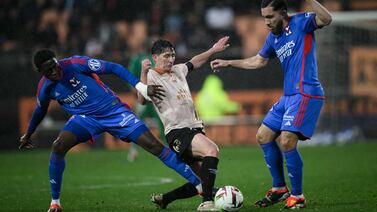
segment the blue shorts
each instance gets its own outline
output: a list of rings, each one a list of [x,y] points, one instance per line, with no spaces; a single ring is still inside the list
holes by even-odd
[[[63,131],[69,131],[76,135],[78,142],[84,142],[89,140],[94,141],[101,133],[106,132],[110,133],[113,136],[128,142],[136,142],[139,137],[145,132],[149,130],[142,121],[131,111],[127,108],[122,106],[121,107],[115,108],[104,114],[100,116],[96,115],[73,115],[64,126]]]
[[[322,107],[324,103],[324,99],[307,97],[300,94],[296,94],[291,96],[282,96],[278,102],[274,104],[268,113],[262,123],[272,130],[279,133],[282,131],[289,131],[294,132],[298,134],[300,140],[304,140],[308,139],[313,135],[320,113]]]

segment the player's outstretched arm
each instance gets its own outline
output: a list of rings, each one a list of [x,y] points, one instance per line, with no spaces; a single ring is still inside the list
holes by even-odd
[[[323,6],[318,2],[315,0],[306,0],[311,6],[316,14],[316,22],[319,28],[320,27],[321,27],[329,25],[331,23],[332,19],[331,13]]]
[[[161,100],[165,96],[164,91],[160,85],[147,85],[148,82],[147,79],[148,72],[151,67],[151,63],[149,59],[144,59],[142,62],[142,68],[140,78],[140,82],[147,86],[146,89],[148,96],[155,97]],[[142,92],[138,92],[138,102],[143,105],[147,103],[147,99],[140,93]]]
[[[190,61],[193,64],[194,68],[197,68],[204,64],[209,58],[209,57],[218,52],[220,52],[224,50],[228,47],[229,47],[229,44],[227,43],[229,39],[229,36],[224,36],[224,37],[220,39],[208,50],[204,52],[193,57]]]
[[[247,70],[253,69],[257,69],[263,67],[268,63],[268,59],[264,58],[258,54],[252,57],[244,59],[234,60],[226,60],[218,59],[211,61],[210,65],[211,65],[212,70],[215,72],[219,71],[220,68],[228,67],[229,66],[242,69],[249,69]]]
[[[106,67],[102,71],[102,73],[113,73],[130,84],[136,88],[136,89],[146,100],[151,101],[150,97],[155,97],[159,99],[160,99],[164,96],[164,92],[160,85],[147,85],[138,79],[129,71],[123,66],[119,64],[106,61],[101,61],[106,64],[103,66]]]
[[[20,138],[20,142],[19,149],[30,149],[34,148],[34,145],[31,139],[31,136],[34,132],[37,127],[41,122],[45,116],[46,115],[49,103],[49,101],[45,102],[45,100],[43,105],[42,103],[42,106],[37,105],[36,109],[34,111],[31,119],[29,123],[29,126],[26,133]]]

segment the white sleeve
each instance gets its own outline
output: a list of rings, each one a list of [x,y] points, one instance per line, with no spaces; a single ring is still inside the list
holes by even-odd
[[[141,82],[138,82],[135,87],[137,89],[139,93],[143,95],[143,96],[146,100],[151,101],[151,100],[147,93],[148,86]]]

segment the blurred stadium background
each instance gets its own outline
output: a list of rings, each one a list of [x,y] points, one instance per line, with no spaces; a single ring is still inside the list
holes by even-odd
[[[196,54],[206,49],[222,35],[231,35],[230,48],[223,53],[214,56],[217,58],[239,58],[255,55],[263,44],[267,31],[259,10],[260,1],[234,0],[199,1],[177,0],[150,0],[129,1],[111,0],[107,1],[91,0],[62,0],[14,1],[0,1],[0,59],[1,69],[0,112],[3,122],[0,126],[0,149],[15,149],[19,135],[25,131],[35,103],[34,97],[40,76],[34,72],[31,62],[32,53],[37,49],[46,47],[55,49],[61,57],[79,54],[118,62],[128,67],[132,61],[149,48],[151,43],[157,38],[162,37],[171,41],[176,45],[177,62],[184,62]],[[361,139],[366,140],[377,138],[377,93],[377,2],[373,0],[324,0],[320,1],[334,14],[334,21],[331,26],[317,32],[317,51],[320,79],[323,84],[327,97],[316,134],[309,144],[341,142],[350,142]],[[231,99],[240,103],[242,109],[237,113],[215,122],[207,122],[209,136],[221,144],[253,144],[257,127],[263,117],[282,92],[282,74],[279,63],[275,60],[262,70],[253,72],[234,70],[224,70],[218,74]],[[48,147],[62,125],[70,116],[53,104],[49,115],[42,124],[36,134],[39,146]],[[115,77],[103,76],[103,80],[131,104],[134,104],[134,97],[127,85]],[[204,80],[211,72],[208,62],[199,71],[189,75],[188,80],[194,95],[201,89]],[[290,12],[309,11],[305,1],[289,1]],[[97,146],[103,146],[103,142],[98,142]],[[111,139],[105,136],[101,141]]]
[[[50,112],[35,134],[38,150],[31,153],[16,153],[19,136],[25,131],[35,104],[34,96],[40,76],[33,71],[31,60],[33,52],[39,48],[53,48],[58,52],[59,58],[78,54],[118,62],[127,67],[149,48],[151,43],[157,38],[162,37],[173,42],[176,46],[177,62],[184,62],[207,48],[222,35],[231,35],[229,49],[213,58],[240,58],[255,55],[263,44],[267,32],[259,10],[260,1],[242,0],[140,0],[136,1],[104,0],[0,0],[0,115],[1,119],[0,128],[0,211],[39,211],[49,204],[47,171],[48,149],[69,115],[54,104],[50,105]],[[375,152],[377,139],[377,0],[322,0],[323,5],[333,13],[334,21],[330,26],[316,32],[317,40],[317,55],[320,79],[324,87],[327,99],[314,138],[302,145],[332,145],[325,147],[304,148],[302,152],[306,162],[305,185],[315,210],[324,211],[373,211],[377,200],[375,180],[377,173]],[[274,60],[262,70],[249,72],[233,69],[218,73],[231,100],[238,102],[241,106],[240,111],[206,123],[208,136],[223,146],[220,170],[226,170],[218,176],[218,185],[234,184],[240,187],[247,199],[246,207],[251,207],[250,198],[254,199],[262,195],[267,186],[268,173],[264,166],[262,152],[253,147],[256,130],[265,114],[282,93],[283,77],[278,61]],[[152,210],[152,206],[139,206],[148,201],[148,195],[156,190],[165,191],[173,185],[153,187],[155,181],[166,175],[172,178],[175,187],[183,181],[173,173],[167,172],[158,162],[144,153],[134,164],[127,163],[124,151],[114,151],[110,153],[103,149],[119,149],[128,148],[127,144],[116,142],[109,135],[105,135],[92,145],[82,145],[75,150],[92,149],[93,153],[84,152],[70,156],[69,171],[65,175],[67,188],[63,186],[64,200],[71,203],[66,208],[73,211],[97,210],[104,211],[129,211]],[[103,80],[126,101],[132,105],[136,102],[134,95],[125,83],[113,76],[101,76]],[[189,75],[188,81],[195,97],[200,90],[206,77],[212,73],[207,62],[200,70]],[[303,0],[289,0],[288,5],[291,13],[310,10]],[[193,209],[193,200],[189,200],[174,210],[180,211]],[[131,189],[134,195],[127,195],[129,208],[123,208],[125,204],[122,196],[125,190]],[[94,206],[90,200],[82,202],[80,196],[96,199]],[[145,179],[145,169],[150,170],[151,179]],[[95,185],[105,180],[108,184],[103,187]],[[147,185],[140,190],[134,188],[141,183]],[[340,182],[343,188],[334,188]],[[82,168],[88,171],[83,177]],[[101,164],[104,168],[98,169],[97,164]],[[103,194],[98,199],[98,190]],[[123,179],[130,183],[124,185]],[[358,143],[338,146],[347,143]]]

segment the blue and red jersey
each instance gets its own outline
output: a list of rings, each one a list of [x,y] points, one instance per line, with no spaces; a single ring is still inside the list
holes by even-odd
[[[119,99],[114,92],[99,79],[98,75],[103,74],[115,74],[133,86],[134,86],[140,81],[135,77],[126,69],[122,66],[118,64],[101,60],[94,59],[84,56],[74,56],[72,57],[63,59],[58,61],[62,71],[62,78],[58,81],[52,81],[44,77],[40,80],[37,91],[37,106],[29,125],[28,133],[32,133],[46,112],[49,104],[50,100],[55,100],[68,112],[73,115],[93,115],[99,117],[111,109],[125,105],[119,100]]]
[[[258,52],[262,57],[270,59],[277,57],[280,61],[284,74],[284,95],[288,96],[301,93],[300,94],[310,97],[317,98],[324,98],[324,91],[318,79],[318,72],[316,59],[315,40],[314,32],[318,27],[315,20],[315,13],[302,13],[290,17],[287,28],[286,26],[280,35],[275,35],[270,32],[267,37],[263,48]]]

